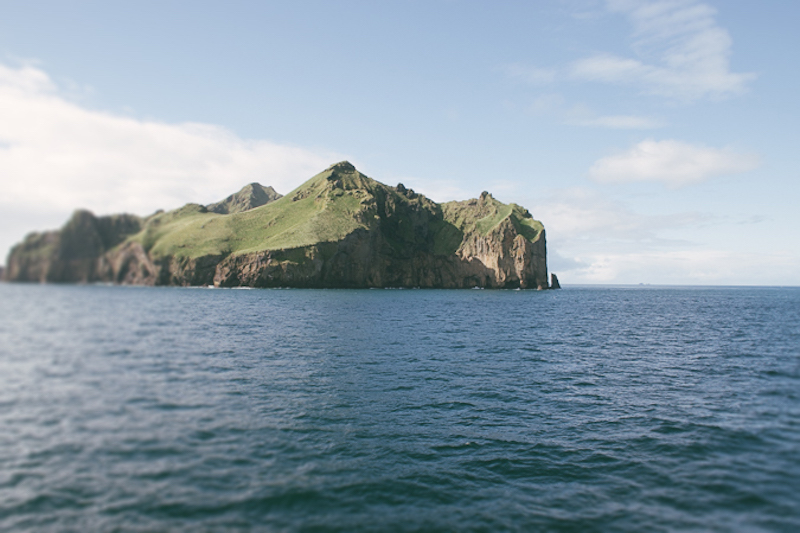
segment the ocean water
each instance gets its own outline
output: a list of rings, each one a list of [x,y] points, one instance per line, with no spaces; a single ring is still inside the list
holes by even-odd
[[[720,288],[568,287],[561,291],[313,290],[225,290],[0,284],[0,531],[688,531],[800,531],[800,288]]]

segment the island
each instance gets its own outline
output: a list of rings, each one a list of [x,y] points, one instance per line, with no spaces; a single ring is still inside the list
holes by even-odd
[[[169,212],[159,211],[145,218],[129,214],[100,216],[78,209],[60,230],[30,234],[10,251],[4,273],[6,281],[124,284],[166,286],[353,288],[393,287],[446,288],[496,288],[549,289],[544,226],[521,205],[501,203],[485,191],[476,199],[438,203],[398,183],[395,188],[371,179],[346,161],[331,166],[285,196],[254,182],[226,199],[210,205],[189,204]]]

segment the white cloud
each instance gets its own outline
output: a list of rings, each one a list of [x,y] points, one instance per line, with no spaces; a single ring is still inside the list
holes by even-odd
[[[221,127],[205,124],[170,124],[87,109],[69,101],[43,70],[30,66],[13,68],[0,64],[0,243],[1,254],[28,231],[52,227],[55,221],[63,222],[74,208],[87,208],[97,213],[130,212],[145,215],[160,208],[171,209],[190,201],[208,203],[221,199],[250,182],[257,181],[284,193],[343,157],[329,152],[279,144],[264,140],[246,140]]]
[[[566,114],[568,118],[567,123],[576,125],[594,127],[600,127],[614,129],[654,129],[662,126],[661,122],[651,118],[637,115],[615,115],[597,116],[588,106],[581,104],[575,104]]]
[[[642,141],[626,152],[602,158],[593,164],[589,171],[589,176],[594,180],[601,183],[624,183],[650,181],[661,182],[671,187],[678,187],[697,182],[716,176],[745,172],[755,169],[759,163],[759,158],[753,154],[741,154],[729,149],[719,149],[695,145],[673,140],[656,141],[651,139]]]
[[[608,0],[607,6],[610,11],[625,14],[633,26],[634,49],[642,59],[627,58],[605,53],[599,53],[579,60],[572,65],[571,73],[574,78],[611,83],[627,83],[642,87],[647,92],[672,98],[692,100],[708,96],[717,97],[735,95],[745,91],[748,83],[755,78],[755,74],[731,72],[729,62],[732,40],[727,31],[717,25],[715,18],[716,11],[708,5],[691,0]]]
[[[649,117],[634,115],[615,115],[599,116],[586,105],[581,103],[575,104],[567,108],[566,101],[560,93],[550,93],[537,96],[527,108],[529,112],[535,115],[546,115],[555,116],[566,124],[580,126],[597,127],[613,129],[654,129],[662,127],[662,122]]]
[[[528,111],[536,115],[557,114],[563,113],[563,109],[565,102],[565,100],[561,94],[555,93],[550,93],[548,94],[542,94],[536,97],[528,107]]]
[[[285,192],[341,157],[333,154],[261,140],[245,140],[219,126],[192,123],[170,124],[86,109],[66,99],[44,71],[30,66],[15,68],[0,65],[0,170],[2,193],[0,204],[39,212],[68,211],[80,206],[100,212],[126,211],[144,214],[159,208],[173,208],[189,201],[210,202],[221,198],[252,181],[258,181]]]

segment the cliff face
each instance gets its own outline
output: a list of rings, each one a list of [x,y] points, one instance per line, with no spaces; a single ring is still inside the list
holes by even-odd
[[[335,287],[548,288],[545,230],[523,207],[502,204],[484,192],[479,199],[439,204],[401,185],[392,188],[364,176],[346,161],[330,167],[285,197],[271,194],[254,199],[261,205],[247,207],[255,183],[223,201],[206,207],[190,204],[178,210],[142,219],[128,215],[98,218],[85,211],[78,211],[61,231],[30,235],[12,250],[7,263],[7,279],[16,281],[101,282],[150,285],[212,285],[220,287]]]

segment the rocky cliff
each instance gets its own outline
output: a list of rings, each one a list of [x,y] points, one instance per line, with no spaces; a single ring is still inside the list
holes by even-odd
[[[347,161],[332,166],[282,198],[273,189],[251,184],[238,193],[208,207],[192,203],[174,211],[157,213],[145,219],[126,214],[99,218],[86,211],[77,211],[60,231],[32,234],[10,251],[5,278],[15,281],[64,282],[104,282],[151,285],[212,285],[220,287],[335,287],[548,288],[544,227],[521,206],[500,203],[485,191],[477,199],[439,204],[401,185],[390,187],[362,175]]]

